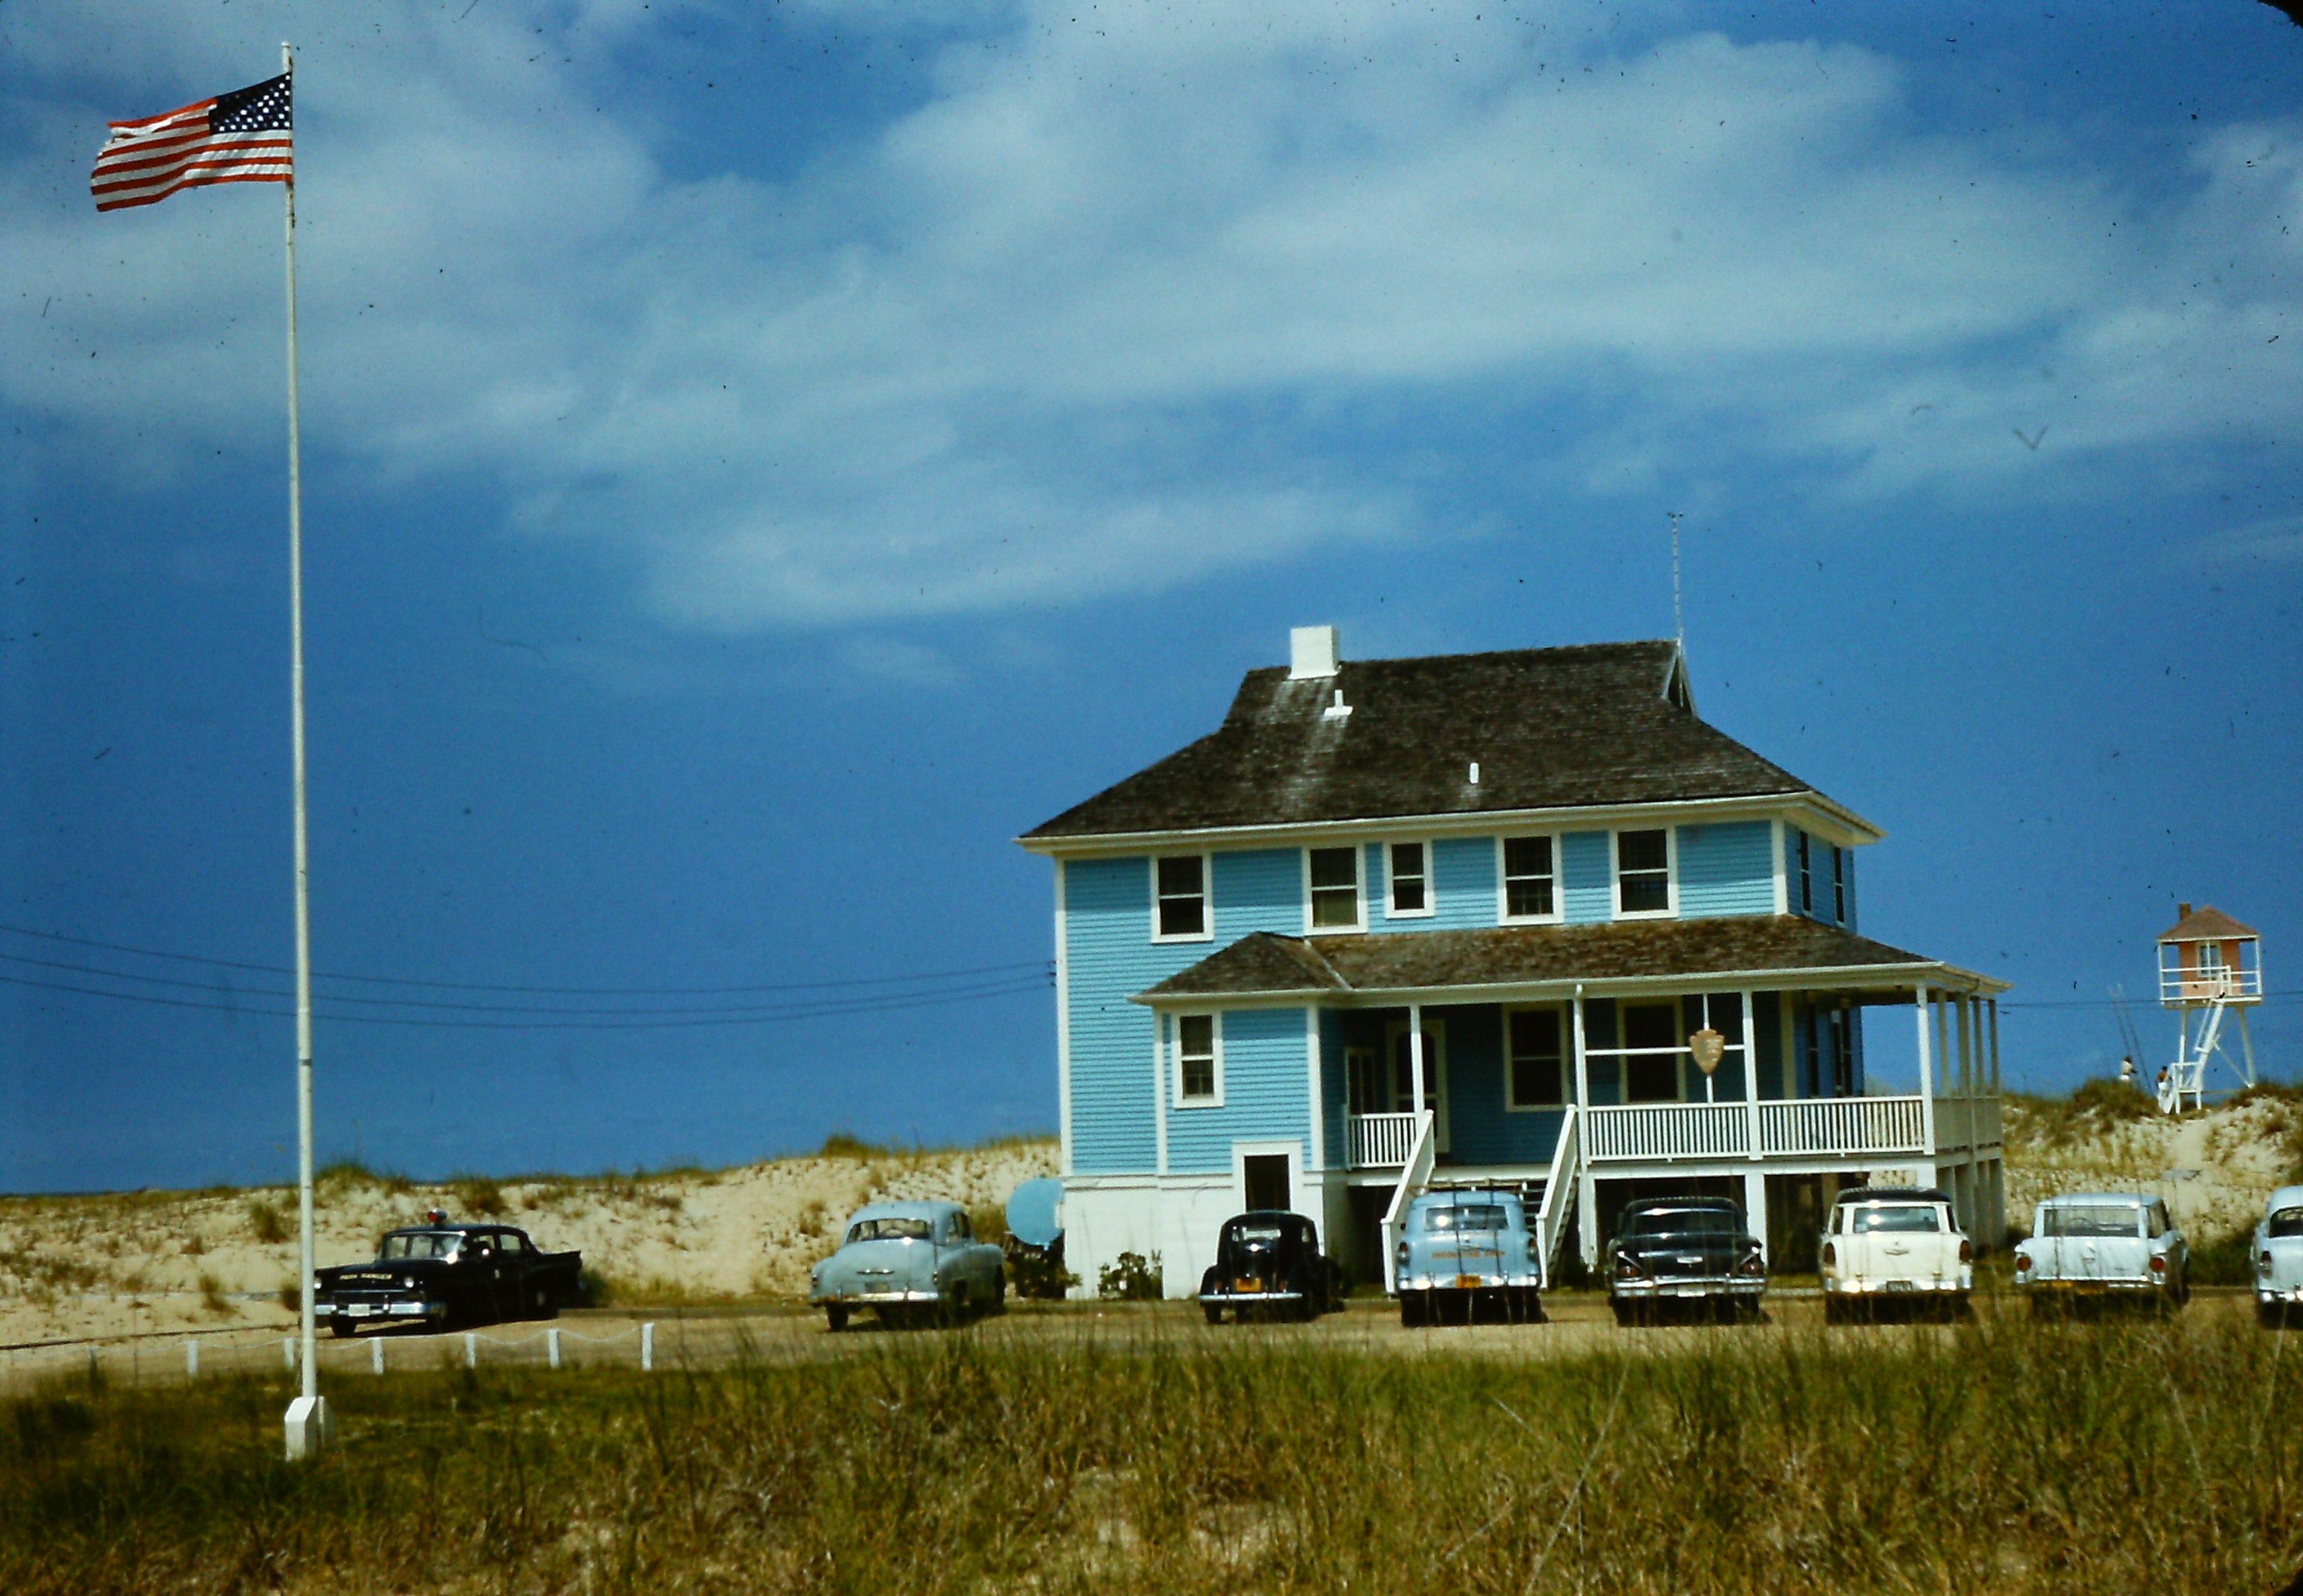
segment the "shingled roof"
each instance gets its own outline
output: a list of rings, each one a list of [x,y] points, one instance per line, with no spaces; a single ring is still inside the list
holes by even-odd
[[[1253,933],[1137,995],[1135,1001],[1297,994],[1311,998],[1535,984],[1877,969],[1881,975],[1937,972],[1990,992],[2003,984],[1803,916],[1782,915],[1569,925],[1516,925],[1472,930],[1327,935],[1312,939]]]
[[[1340,663],[1334,675],[1294,679],[1284,666],[1249,671],[1220,729],[1028,832],[1024,841],[1160,832],[1804,793],[1814,789],[1699,719],[1685,691],[1680,650],[1672,641],[1647,641]],[[1339,690],[1348,716],[1327,714]]]

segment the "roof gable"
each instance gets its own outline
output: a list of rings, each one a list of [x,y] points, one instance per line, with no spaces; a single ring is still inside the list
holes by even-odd
[[[1221,728],[1033,829],[1026,840],[1688,800],[1812,792],[1809,785],[1700,720],[1694,712],[1679,648],[1666,640],[1339,663],[1332,676],[1294,679],[1284,666],[1248,671]]]

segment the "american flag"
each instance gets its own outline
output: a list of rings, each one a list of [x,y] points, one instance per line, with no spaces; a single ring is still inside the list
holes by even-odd
[[[292,79],[286,74],[151,118],[110,122],[111,134],[97,155],[90,186],[99,211],[154,203],[186,187],[235,182],[292,182]]]

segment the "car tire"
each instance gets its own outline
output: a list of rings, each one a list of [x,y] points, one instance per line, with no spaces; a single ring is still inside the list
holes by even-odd
[[[332,1315],[328,1320],[328,1329],[333,1337],[347,1338],[355,1335],[357,1328],[355,1323],[350,1317],[342,1315]]]
[[[994,1311],[1004,1313],[1008,1292],[1008,1282],[1004,1267],[995,1271],[993,1302]]]
[[[1224,1313],[1220,1305],[1212,1303],[1203,1303],[1202,1306],[1206,1323],[1211,1326],[1219,1326],[1223,1322]]]
[[[1403,1328],[1413,1329],[1425,1327],[1430,1322],[1430,1306],[1428,1295],[1424,1292],[1403,1290],[1399,1295],[1400,1319]]]
[[[1641,1322],[1641,1315],[1637,1305],[1627,1302],[1615,1301],[1609,1304],[1618,1328],[1632,1328]]]
[[[835,1302],[824,1305],[828,1333],[840,1333],[846,1330],[848,1321],[848,1309],[842,1304]]]
[[[964,1324],[969,1321],[972,1310],[971,1291],[965,1281],[956,1281],[949,1288],[941,1305],[940,1316],[945,1324],[954,1326]]]

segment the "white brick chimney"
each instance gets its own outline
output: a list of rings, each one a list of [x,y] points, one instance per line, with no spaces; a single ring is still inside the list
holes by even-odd
[[[1330,678],[1336,675],[1338,661],[1337,628],[1330,625],[1292,628],[1290,680]]]

